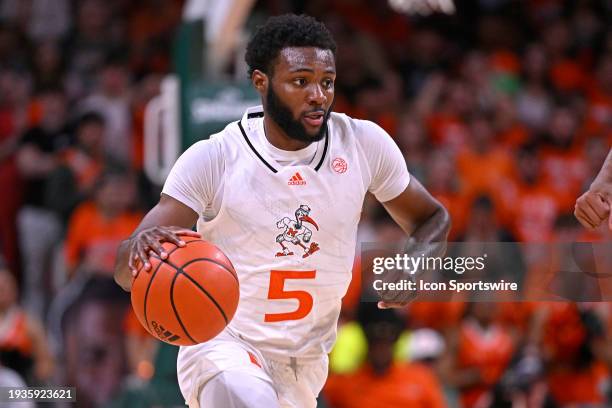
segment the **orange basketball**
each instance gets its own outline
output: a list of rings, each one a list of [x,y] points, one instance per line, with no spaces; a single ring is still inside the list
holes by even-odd
[[[201,239],[189,237],[181,237],[187,244],[182,248],[169,243],[162,244],[169,254],[167,260],[162,260],[156,255],[149,258],[152,268],[148,272],[141,268],[133,282],[131,293],[132,306],[139,321],[153,336],[165,342],[176,345],[192,345],[208,341],[220,333],[232,319],[237,308],[239,297],[239,282],[232,264],[222,251],[212,244]]]

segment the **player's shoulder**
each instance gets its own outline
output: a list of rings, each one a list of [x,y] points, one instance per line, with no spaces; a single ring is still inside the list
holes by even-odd
[[[213,166],[222,166],[225,160],[225,155],[222,140],[223,139],[222,132],[220,132],[210,136],[209,138],[200,140],[194,143],[185,150],[181,155],[179,161],[183,164],[200,168],[204,166],[208,167]]]
[[[212,153],[221,153],[221,138],[219,137],[219,133],[211,135],[209,138],[197,141],[190,146],[186,151],[192,155],[208,155]]]
[[[345,114],[333,112],[329,117],[332,122],[334,137],[360,144],[367,149],[368,145],[381,143],[382,140],[391,140],[390,135],[376,123],[369,120],[359,119],[353,118]]]

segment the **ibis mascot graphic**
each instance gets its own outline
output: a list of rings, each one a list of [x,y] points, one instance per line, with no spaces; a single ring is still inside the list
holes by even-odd
[[[300,247],[304,250],[303,258],[307,257],[319,250],[319,245],[315,242],[311,242],[312,230],[307,227],[305,223],[312,225],[318,232],[319,228],[316,222],[309,216],[311,209],[306,205],[301,205],[295,212],[295,219],[284,217],[276,223],[277,228],[285,230],[276,237],[276,242],[281,246],[282,251],[276,253],[276,257],[289,256],[294,255],[287,245],[287,242]]]

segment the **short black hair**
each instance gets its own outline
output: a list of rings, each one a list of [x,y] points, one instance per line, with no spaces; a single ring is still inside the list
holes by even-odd
[[[114,181],[118,179],[128,179],[134,174],[130,168],[123,163],[114,161],[111,159],[106,162],[105,166],[102,170],[95,182],[92,190],[95,194],[97,192],[109,182]]]
[[[306,15],[285,14],[278,16],[270,17],[265,24],[257,28],[246,49],[245,60],[249,67],[248,73],[250,78],[255,70],[259,70],[271,76],[273,63],[282,49],[289,47],[313,47],[331,50],[335,57],[336,51],[336,44],[331,34],[324,24],[311,17]]]
[[[405,328],[405,322],[394,309],[379,309],[376,302],[367,302],[365,301],[360,303],[357,309],[357,320],[361,326],[368,342],[370,343],[375,340],[387,339],[394,338],[393,342],[399,337],[401,333]],[[383,331],[379,330],[384,327],[388,330]]]
[[[93,111],[88,111],[78,118],[77,124],[77,128],[80,128],[86,125],[93,124],[101,126],[105,126],[105,120],[103,116],[97,112]]]

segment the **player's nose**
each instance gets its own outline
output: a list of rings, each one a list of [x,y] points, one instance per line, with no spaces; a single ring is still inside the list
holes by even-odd
[[[322,106],[327,102],[327,98],[322,88],[319,84],[313,84],[309,91],[308,96],[308,103],[311,105]]]

